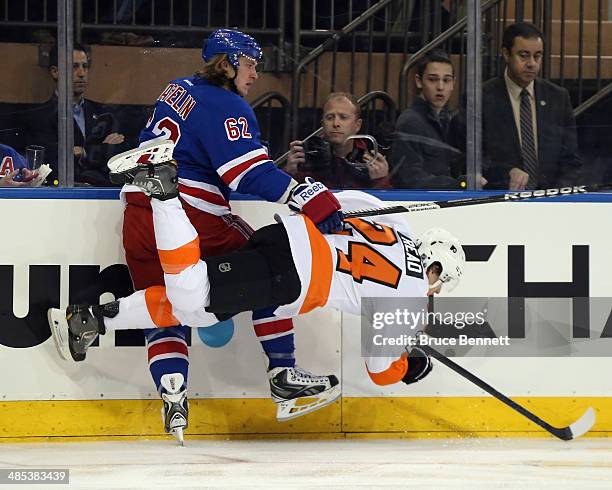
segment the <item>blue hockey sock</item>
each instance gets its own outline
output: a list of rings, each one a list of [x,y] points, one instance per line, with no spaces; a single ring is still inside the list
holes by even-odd
[[[269,360],[268,370],[278,367],[295,367],[294,344],[294,334],[293,333],[271,340],[260,342]]]
[[[293,328],[293,323],[291,319],[284,319],[278,320],[273,317],[273,312],[277,307],[265,309],[253,313],[253,319],[255,332],[269,360],[268,370],[278,367],[293,367],[295,364],[294,349],[295,351]]]
[[[189,362],[185,331],[186,327],[176,327],[149,329],[144,331],[147,344],[149,367],[150,372],[158,392],[159,392],[161,383],[161,378],[164,374],[179,373],[183,375],[185,385],[187,385]]]

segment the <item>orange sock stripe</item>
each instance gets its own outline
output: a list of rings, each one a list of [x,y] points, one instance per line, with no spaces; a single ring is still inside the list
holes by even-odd
[[[169,327],[179,325],[180,323],[172,314],[172,305],[168,300],[166,295],[164,286],[155,286],[145,289],[145,301],[150,317],[157,327]]]
[[[405,353],[397,360],[392,362],[390,366],[384,371],[377,373],[373,373],[368,370],[368,374],[374,383],[381,386],[393,384],[399,382],[406,375],[408,368],[407,354]]]
[[[158,249],[158,253],[163,270],[166,274],[177,274],[198,262],[200,258],[200,250],[199,237],[197,237],[192,241],[185,244],[176,249],[168,250],[164,250]]]
[[[305,222],[310,244],[312,260],[311,267],[311,275],[309,287],[299,313],[302,314],[306,313],[317,307],[324,306],[327,302],[331,286],[333,271],[333,261],[330,246],[310,219],[304,216]]]

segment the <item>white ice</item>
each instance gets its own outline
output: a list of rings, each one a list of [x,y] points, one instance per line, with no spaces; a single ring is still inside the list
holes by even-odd
[[[148,489],[156,488],[177,489],[221,487],[241,488],[256,487],[289,489],[299,487],[352,488],[356,487],[453,488],[531,488],[612,488],[612,439],[582,439],[566,442],[550,439],[406,439],[372,440],[355,439],[351,440],[233,441],[187,440],[185,447],[177,447],[171,440],[139,441],[80,442],[0,444],[0,468],[68,468],[71,472],[69,486],[57,485],[51,488]],[[21,484],[18,488],[48,488]]]

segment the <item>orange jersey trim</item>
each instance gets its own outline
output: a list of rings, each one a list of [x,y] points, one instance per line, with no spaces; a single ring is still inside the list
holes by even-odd
[[[180,323],[172,314],[172,305],[168,300],[166,295],[164,286],[153,286],[145,289],[145,300],[148,312],[154,324],[158,327],[168,327],[180,325]]]
[[[304,220],[309,240],[311,253],[311,275],[309,287],[299,312],[299,314],[307,313],[315,308],[324,306],[327,302],[331,286],[333,271],[333,261],[330,246],[310,219],[304,216]]]
[[[200,249],[199,238],[197,235],[196,238],[190,242],[183,245],[176,249],[168,250],[164,250],[158,249],[158,253],[163,271],[168,274],[177,274],[189,267],[196,264],[200,258]]]
[[[406,374],[408,370],[408,366],[407,353],[403,353],[399,359],[392,362],[390,366],[385,370],[378,373],[373,373],[366,369],[370,377],[374,383],[381,386],[394,384],[402,380],[402,379]]]

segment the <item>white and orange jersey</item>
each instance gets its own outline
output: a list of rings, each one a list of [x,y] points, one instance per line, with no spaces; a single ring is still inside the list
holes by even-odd
[[[290,317],[305,313],[317,307],[333,307],[352,314],[361,314],[361,297],[422,297],[427,294],[428,284],[422,264],[414,242],[414,235],[408,224],[399,216],[389,215],[366,218],[345,219],[346,231],[327,235],[321,234],[309,219],[301,215],[277,216],[287,231],[293,258],[302,286],[301,294],[295,302],[278,307],[274,314],[283,317]],[[372,196],[358,191],[344,191],[336,195],[344,210],[379,207],[385,206],[383,202]]]

